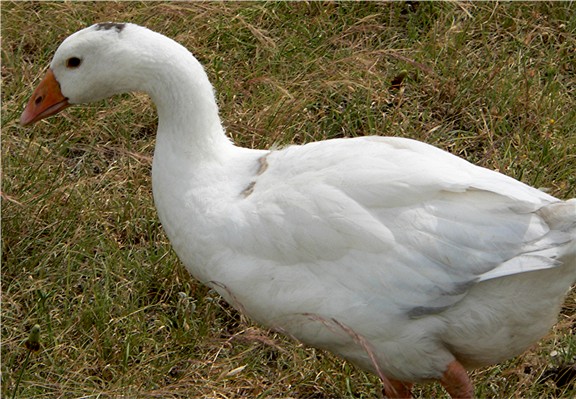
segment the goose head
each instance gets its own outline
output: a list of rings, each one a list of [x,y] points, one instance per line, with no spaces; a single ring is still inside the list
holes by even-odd
[[[94,25],[74,33],[63,41],[56,51],[44,78],[33,93],[20,118],[20,124],[26,126],[55,114],[72,105],[99,101],[117,94],[138,91],[148,94],[156,106],[158,123],[155,159],[163,156],[168,160],[178,158],[187,162],[215,159],[220,160],[226,157],[225,149],[230,149],[231,143],[225,134],[220,119],[213,88],[202,65],[186,48],[170,38],[141,26],[129,23],[115,23],[109,22]],[[182,166],[175,164],[173,168],[183,170]]]
[[[34,92],[19,121],[25,126],[57,113],[71,105],[95,102],[122,93],[141,90],[153,95],[153,81],[159,78],[158,70],[161,66],[165,69],[171,68],[174,60],[190,54],[177,43],[163,36],[138,25],[127,23],[108,23],[97,24],[77,32],[65,39],[55,53],[45,77]]]

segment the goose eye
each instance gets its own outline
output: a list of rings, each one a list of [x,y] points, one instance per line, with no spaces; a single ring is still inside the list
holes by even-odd
[[[81,59],[76,57],[70,57],[66,62],[66,66],[69,68],[74,68],[79,67],[81,63]]]

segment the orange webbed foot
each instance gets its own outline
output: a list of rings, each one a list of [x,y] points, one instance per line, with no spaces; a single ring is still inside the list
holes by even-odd
[[[442,385],[453,399],[473,399],[474,395],[473,386],[466,370],[458,361],[454,360],[449,364],[440,381]]]

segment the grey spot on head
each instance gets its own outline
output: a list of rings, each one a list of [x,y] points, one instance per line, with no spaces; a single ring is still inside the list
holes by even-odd
[[[117,33],[119,33],[125,28],[126,24],[122,23],[106,22],[104,23],[100,23],[95,25],[95,29],[99,31],[102,30],[108,30],[115,29]]]

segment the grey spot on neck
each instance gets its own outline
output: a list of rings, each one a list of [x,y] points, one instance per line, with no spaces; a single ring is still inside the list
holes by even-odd
[[[268,153],[262,157],[258,160],[259,164],[259,167],[256,176],[258,176],[265,172],[268,167],[267,156],[271,153]],[[254,180],[241,193],[244,198],[248,197],[254,190],[254,186],[255,188],[256,181]]]
[[[241,193],[244,198],[248,197],[254,191],[254,187],[256,183],[255,181],[252,181],[247,187],[246,189],[241,192],[243,193]]]
[[[271,153],[267,153],[267,154],[260,158],[259,161],[260,166],[258,172],[257,170],[257,175],[260,175],[265,172],[268,167],[267,156]]]

